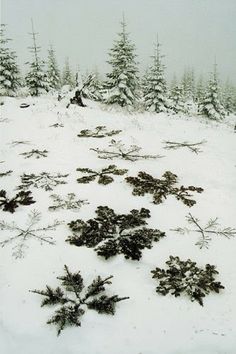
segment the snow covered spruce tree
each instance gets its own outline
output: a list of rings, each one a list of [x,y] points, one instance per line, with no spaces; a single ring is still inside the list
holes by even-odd
[[[30,68],[25,78],[25,81],[31,96],[38,96],[48,91],[49,85],[48,87],[48,82],[46,73],[44,71],[44,62],[40,59],[39,55],[40,49],[36,42],[36,37],[37,33],[35,33],[33,25],[33,20],[32,22],[32,33],[31,33],[33,41],[33,46],[29,47],[30,51],[33,55],[32,62],[26,64],[29,64]]]
[[[186,111],[184,99],[183,87],[180,85],[176,84],[172,89],[170,95],[170,101],[171,101],[170,105],[170,109],[176,114],[182,113],[186,113]]]
[[[117,104],[123,107],[130,107],[134,105],[138,98],[138,86],[139,82],[138,77],[138,71],[137,64],[135,60],[136,57],[134,44],[130,41],[129,36],[126,30],[126,25],[124,17],[121,23],[122,29],[120,33],[118,33],[118,38],[115,42],[113,47],[109,53],[110,60],[108,62],[112,68],[111,72],[107,74],[107,80],[105,84],[107,90],[105,100],[106,104]]]
[[[199,105],[201,103],[204,97],[205,93],[205,86],[202,75],[201,75],[198,80],[196,87],[195,96],[196,101]]]
[[[143,90],[144,98],[144,102],[145,108],[149,111],[158,113],[167,111],[168,106],[167,91],[166,82],[164,76],[164,66],[161,61],[160,46],[157,38],[157,40],[154,51],[154,55],[151,57],[153,61],[146,75],[146,78]]]
[[[5,25],[1,23],[0,34],[0,96],[15,96],[17,89],[20,85],[20,76],[18,66],[16,62],[16,56],[15,52],[9,49],[8,45],[9,39],[5,37]]]
[[[222,120],[225,116],[226,113],[224,108],[220,101],[220,91],[218,77],[217,69],[217,65],[215,63],[214,65],[214,69],[210,77],[207,89],[201,104],[199,106],[199,113],[204,115],[213,120]]]
[[[60,78],[60,74],[57,63],[56,59],[55,52],[52,46],[51,45],[48,51],[48,62],[47,60],[48,68],[47,73],[49,88],[52,89],[56,89],[56,90],[60,88],[61,81]]]
[[[227,113],[227,115],[234,112],[234,88],[228,78],[224,86],[223,91],[223,104],[225,109]]]
[[[185,68],[181,83],[182,84],[185,101],[192,101],[193,103],[195,96],[195,77],[194,70],[189,68]]]
[[[75,87],[76,85],[74,76],[70,67],[69,59],[67,58],[66,58],[64,67],[62,75],[62,85],[69,85],[71,89]]]

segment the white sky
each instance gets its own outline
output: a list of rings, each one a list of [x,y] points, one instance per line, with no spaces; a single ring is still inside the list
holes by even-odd
[[[30,58],[27,47],[31,45],[31,39],[28,34],[31,30],[31,23],[29,19],[33,18],[36,31],[39,33],[38,43],[42,48],[42,56],[46,55],[48,46],[51,42],[54,46],[59,64],[63,66],[65,57],[69,56],[72,67],[80,66],[81,70],[92,69],[96,66],[100,72],[106,72],[110,69],[106,63],[108,50],[112,45],[120,28],[119,24],[124,10],[131,38],[136,45],[141,70],[145,68],[149,62],[157,32],[162,46],[162,51],[165,56],[164,61],[167,67],[167,73],[171,78],[174,71],[178,77],[186,66],[193,66],[198,73],[208,74],[211,70],[215,55],[217,60],[219,70],[223,80],[228,78],[236,84],[236,0],[1,0],[1,22],[6,23],[8,36],[13,39],[11,45],[17,52],[21,66]]]

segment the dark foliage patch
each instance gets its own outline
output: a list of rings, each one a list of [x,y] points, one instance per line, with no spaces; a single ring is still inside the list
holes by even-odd
[[[176,175],[169,171],[164,173],[161,179],[155,178],[149,174],[143,171],[139,172],[137,177],[126,177],[126,181],[133,187],[133,195],[143,196],[146,194],[153,194],[153,204],[160,204],[170,195],[174,195],[177,200],[181,200],[184,204],[190,207],[194,205],[196,201],[190,198],[193,196],[188,192],[193,192],[202,193],[203,189],[200,187],[196,187],[192,186],[184,187],[182,184],[180,187],[176,186],[178,180]]]
[[[212,292],[219,293],[220,289],[225,289],[220,282],[215,281],[215,277],[218,273],[214,265],[206,264],[205,268],[201,268],[197,267],[196,263],[189,259],[186,261],[182,261],[177,257],[170,256],[166,264],[168,266],[166,270],[159,268],[151,271],[153,278],[157,279],[158,283],[156,290],[156,292],[162,295],[166,295],[170,293],[176,297],[183,295],[187,295],[191,301],[197,301],[203,307],[203,298]]]
[[[104,168],[99,171],[97,171],[87,168],[77,168],[77,171],[86,174],[86,175],[77,179],[78,184],[79,183],[89,183],[97,179],[97,182],[100,184],[106,185],[111,183],[115,180],[114,179],[111,175],[124,175],[129,170],[125,169],[118,169],[116,165],[109,165],[108,167]]]
[[[98,255],[107,259],[118,254],[124,254],[125,258],[139,261],[142,256],[142,250],[146,248],[151,249],[153,242],[159,241],[166,234],[160,230],[147,228],[142,226],[147,225],[146,219],[150,217],[150,210],[143,208],[139,210],[132,210],[127,214],[116,214],[113,209],[106,206],[99,206],[96,211],[97,217],[86,222],[80,219],[70,222],[69,226],[73,233],[66,241],[77,246],[85,246],[89,248],[94,248]]]
[[[18,209],[19,205],[29,205],[35,203],[32,196],[31,195],[31,191],[21,191],[16,194],[15,197],[11,198],[8,198],[5,190],[1,190],[0,193],[0,209],[1,207],[3,211],[7,211],[11,213],[14,213],[17,207]]]

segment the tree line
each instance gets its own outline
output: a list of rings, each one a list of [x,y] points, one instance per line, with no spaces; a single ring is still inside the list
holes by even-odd
[[[150,65],[142,76],[139,72],[135,45],[130,39],[124,18],[121,23],[121,29],[117,36],[112,47],[108,53],[108,63],[111,69],[103,80],[97,71],[84,75],[82,79],[87,84],[83,86],[82,96],[111,105],[117,105],[132,110],[144,110],[156,113],[166,112],[176,114],[184,114],[197,113],[214,120],[221,120],[230,113],[236,113],[236,88],[228,81],[221,86],[216,63],[214,63],[212,71],[207,81],[201,76],[197,81],[193,68],[185,69],[182,79],[178,80],[175,76],[168,86],[165,76],[165,67],[158,37],[153,49],[153,54],[150,59]],[[28,68],[25,78],[21,76],[15,52],[8,47],[10,39],[6,37],[6,26],[1,24],[0,35],[0,96],[17,96],[20,88],[26,87],[29,95],[36,96],[52,91],[58,91],[65,85],[72,89],[78,86],[78,75],[73,74],[68,57],[61,73],[57,63],[54,47],[50,46],[46,62],[42,60],[40,53],[41,49],[37,43],[37,36],[32,23],[32,45],[29,49],[31,54],[31,60],[27,64]]]

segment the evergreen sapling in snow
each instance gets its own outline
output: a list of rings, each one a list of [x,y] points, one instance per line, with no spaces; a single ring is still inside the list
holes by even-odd
[[[20,85],[20,75],[16,59],[17,58],[15,52],[11,50],[8,46],[10,39],[5,37],[5,25],[1,23],[0,34],[0,96],[15,96],[18,89]]]
[[[107,74],[107,82],[106,80],[107,94],[105,100],[106,103],[111,104],[117,104],[122,107],[130,107],[134,105],[138,98],[137,92],[139,80],[138,79],[138,71],[137,64],[135,60],[136,57],[135,52],[135,46],[131,42],[127,33],[125,20],[123,19],[122,24],[122,31],[118,34],[118,38],[115,43],[109,54],[110,58],[108,62],[112,68],[111,72]]]

